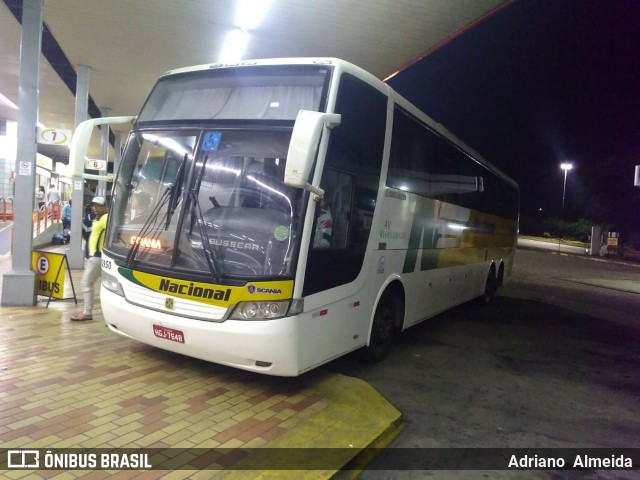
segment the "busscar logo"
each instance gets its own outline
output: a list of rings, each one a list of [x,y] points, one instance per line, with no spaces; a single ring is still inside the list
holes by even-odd
[[[174,299],[170,297],[166,297],[168,298],[165,298],[165,307],[170,310],[173,310],[174,308]]]
[[[8,450],[8,462],[7,464],[8,468],[20,468],[39,469],[39,450]]]

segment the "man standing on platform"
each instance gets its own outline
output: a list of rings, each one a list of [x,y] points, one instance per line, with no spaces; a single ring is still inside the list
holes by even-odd
[[[68,202],[64,207],[63,206],[61,217],[62,222],[63,226],[63,230],[66,229],[70,229],[71,223],[71,219],[72,213],[71,209],[72,204],[72,200],[70,198]]]
[[[89,240],[89,256],[85,262],[84,272],[82,282],[84,305],[83,312],[76,314],[70,318],[74,321],[79,321],[92,320],[92,316],[94,295],[94,284],[96,280],[100,278],[101,270],[101,255],[104,243],[108,216],[108,210],[105,197],[94,197],[92,201],[92,209],[95,216],[93,223]]]
[[[60,193],[53,182],[52,182],[50,186],[49,190],[47,193],[47,201],[49,205],[53,205],[57,204],[60,200]]]

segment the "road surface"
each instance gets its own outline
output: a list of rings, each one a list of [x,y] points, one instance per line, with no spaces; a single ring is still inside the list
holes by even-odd
[[[393,448],[499,448],[640,447],[640,319],[640,268],[585,257],[518,249],[512,280],[501,290],[494,304],[484,307],[466,304],[422,323],[401,335],[387,358],[376,365],[363,365],[354,354],[337,360],[325,367],[366,380],[403,413],[405,429],[359,479],[366,480],[415,479],[604,479],[639,479],[640,471],[481,471],[411,470],[411,463],[398,470]]]

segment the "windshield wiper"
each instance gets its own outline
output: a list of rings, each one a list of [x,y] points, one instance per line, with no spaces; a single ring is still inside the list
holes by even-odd
[[[182,191],[182,183],[185,170],[185,165],[189,155],[186,152],[176,173],[175,179],[172,185],[172,189],[171,194],[169,199],[169,203],[166,215],[165,230],[168,228],[171,219],[177,207],[178,200]]]
[[[194,211],[197,215],[195,220],[198,225],[198,228],[204,253],[211,276],[215,279],[216,283],[220,283],[220,278],[222,274],[222,267],[217,259],[217,253],[214,246],[210,243],[210,238],[207,232],[203,214],[200,205],[198,195],[198,191],[205,168],[206,160],[205,160],[196,180],[193,184],[193,189],[189,190],[189,196],[191,211],[191,220],[190,235],[193,231]]]
[[[189,156],[187,152],[184,156],[178,168],[174,182],[166,188],[162,195],[150,213],[146,221],[136,235],[136,239],[131,247],[130,247],[125,260],[125,265],[130,266],[131,261],[134,261],[143,239],[147,237],[150,233],[159,231],[159,225],[165,224],[165,231],[169,226],[171,217],[176,209],[181,190],[181,184],[186,163]],[[160,211],[168,204],[167,209],[160,222],[156,221]],[[157,227],[154,229],[150,228],[153,225]]]
[[[136,256],[143,239],[152,231],[151,226],[156,224],[157,217],[161,209],[168,203],[173,187],[169,186],[165,190],[156,205],[152,210],[147,219],[136,235],[136,239],[128,251],[125,261],[125,266],[130,266],[130,262],[134,261]]]
[[[209,235],[208,235],[201,208],[199,203],[197,191],[190,191],[189,197],[190,195],[192,215],[193,217],[194,211],[197,215],[196,220],[205,256],[210,273],[217,283],[220,283],[221,270],[221,266],[217,259],[217,255],[215,254],[213,245],[211,244]]]

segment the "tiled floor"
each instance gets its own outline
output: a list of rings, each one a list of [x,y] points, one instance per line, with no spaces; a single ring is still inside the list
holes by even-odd
[[[0,438],[3,448],[133,448],[150,447],[238,449],[280,446],[293,447],[344,446],[339,434],[366,447],[392,424],[399,423],[399,413],[357,380],[320,370],[295,378],[281,378],[257,375],[193,359],[150,347],[118,336],[107,330],[99,310],[94,313],[94,321],[72,323],[68,317],[79,309],[72,300],[51,302],[47,309],[42,301],[35,307],[0,307]],[[209,470],[197,473],[186,471],[124,471],[116,478],[213,478],[216,471]],[[79,471],[40,471],[15,470],[6,472],[6,478],[75,478],[88,473]],[[86,478],[107,478],[107,471],[96,471]],[[73,271],[77,291],[81,272]],[[241,478],[257,478],[254,472]]]

